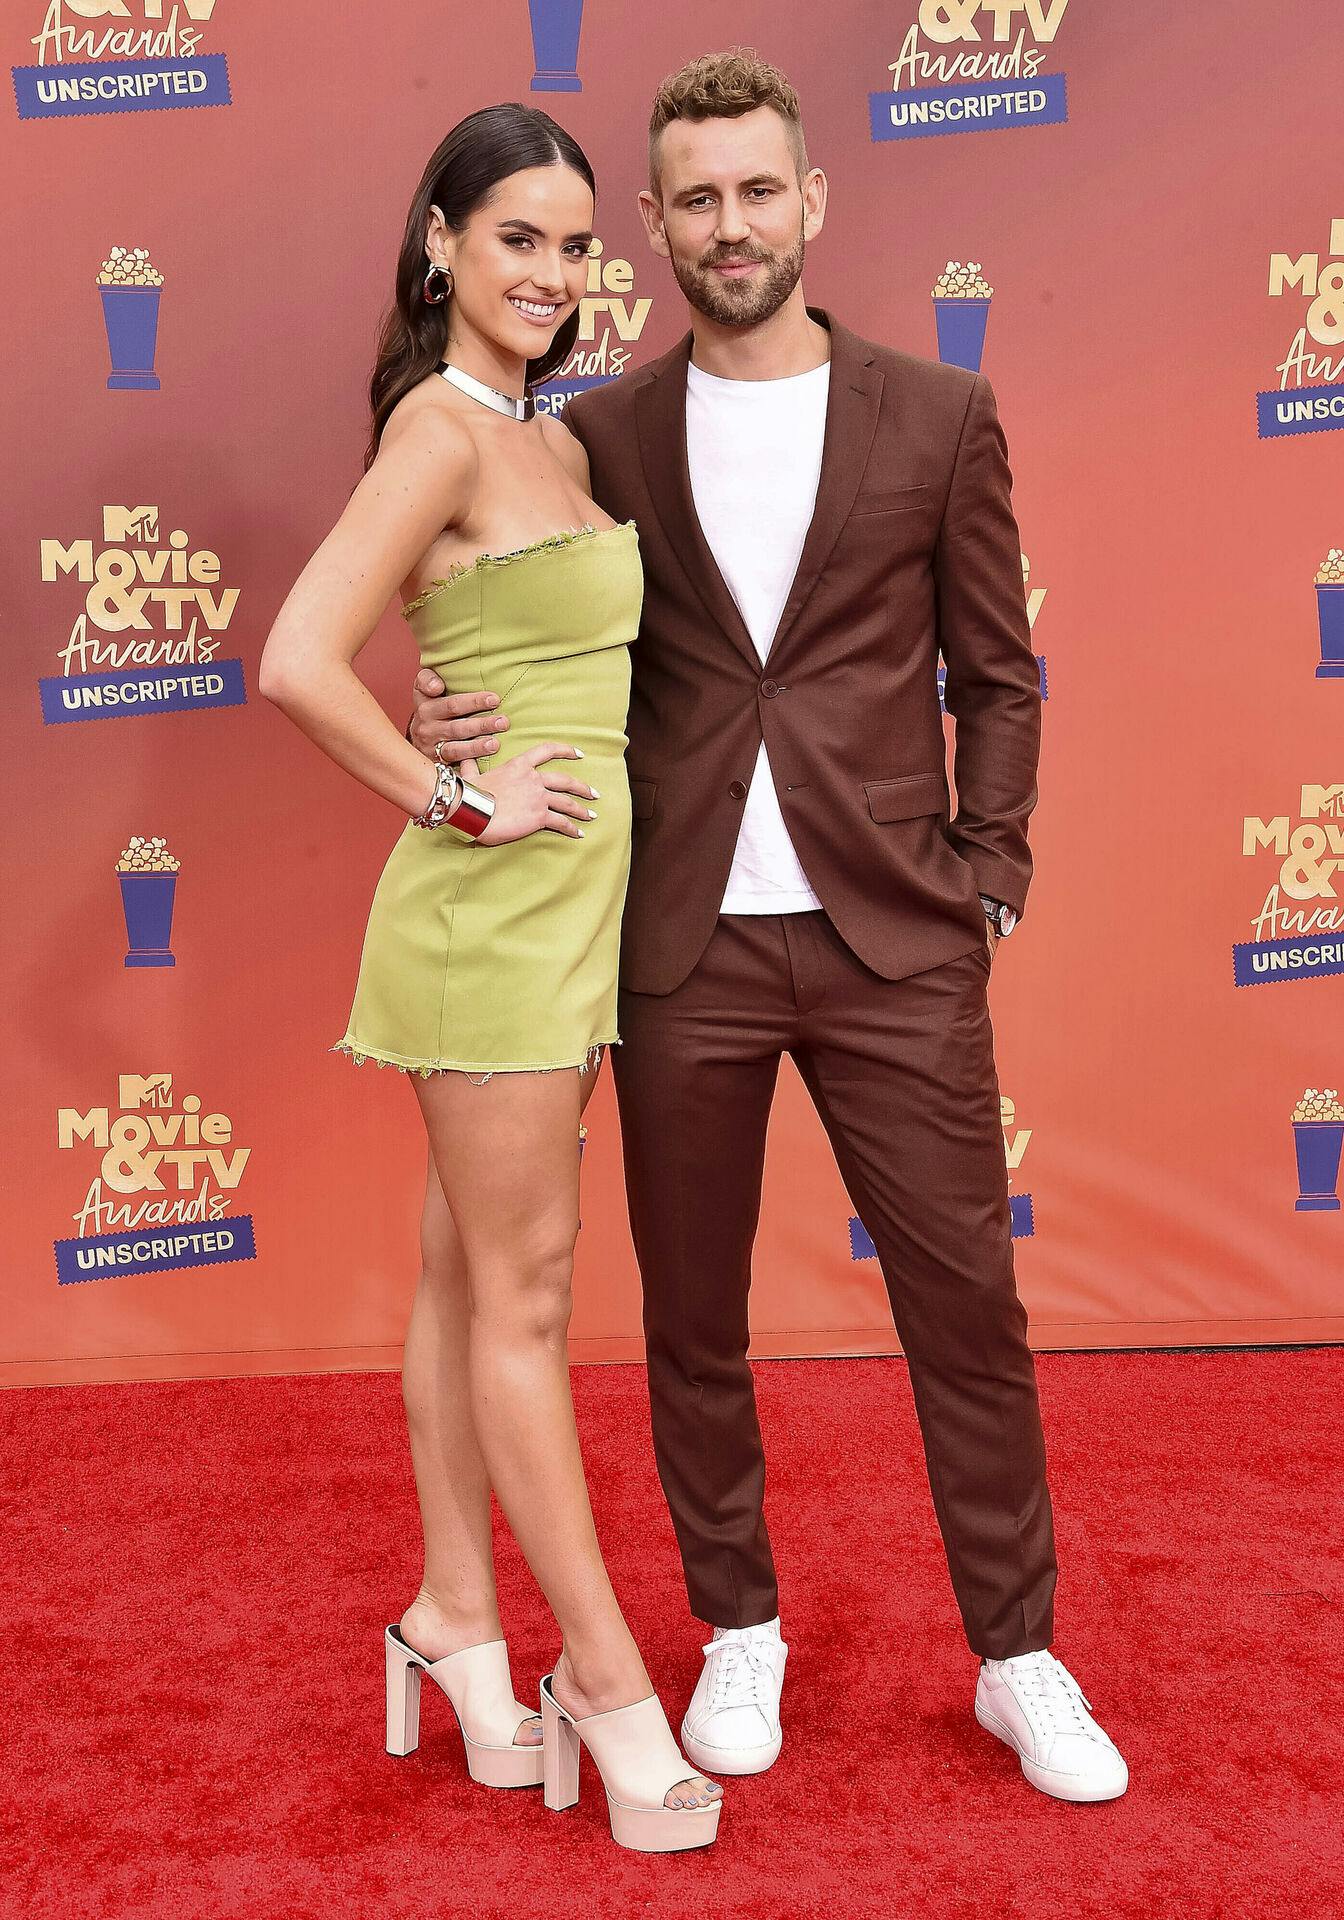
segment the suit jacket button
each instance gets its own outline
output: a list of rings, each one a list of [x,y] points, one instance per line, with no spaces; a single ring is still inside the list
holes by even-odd
[[[772,680],[767,680],[762,684],[761,691],[764,697],[773,699],[779,693],[780,689],[777,683]]]
[[[731,797],[736,800],[745,798],[747,791],[745,784],[740,781],[734,780],[728,790]]]

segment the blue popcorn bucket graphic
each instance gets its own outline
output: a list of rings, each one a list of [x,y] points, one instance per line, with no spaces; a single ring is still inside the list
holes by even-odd
[[[159,390],[161,382],[153,369],[155,354],[161,288],[156,287],[101,285],[100,290],[112,368],[106,384],[111,389]]]
[[[170,949],[171,932],[177,872],[119,872],[119,878],[129,946],[124,962],[125,967],[175,967],[175,958]]]
[[[536,68],[531,83],[532,91],[577,92],[582,90],[582,82],[577,71],[577,58],[584,0],[528,0]]]
[[[980,372],[990,301],[989,297],[952,298],[935,295],[934,300],[939,358],[942,363],[960,366],[974,372]]]
[[[1316,669],[1316,677],[1344,677],[1344,583],[1318,583],[1316,585],[1321,652],[1321,660]]]
[[[1293,1121],[1300,1195],[1295,1202],[1295,1211],[1339,1210],[1341,1205],[1337,1190],[1342,1150],[1344,1146],[1344,1121]]]

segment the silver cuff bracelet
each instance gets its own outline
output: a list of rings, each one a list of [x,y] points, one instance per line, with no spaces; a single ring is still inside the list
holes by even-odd
[[[440,761],[436,764],[434,789],[430,800],[423,812],[410,818],[413,825],[430,831],[445,825],[452,826],[472,840],[479,839],[493,816],[495,801],[491,795],[465,781],[454,767]]]
[[[491,821],[495,808],[495,800],[493,796],[458,777],[459,797],[457,805],[450,813],[446,823],[474,840],[479,839]]]

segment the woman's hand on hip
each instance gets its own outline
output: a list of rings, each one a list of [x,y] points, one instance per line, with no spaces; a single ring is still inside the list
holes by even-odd
[[[474,783],[494,797],[496,805],[492,819],[479,840],[485,846],[506,844],[545,830],[576,838],[584,837],[581,823],[597,817],[589,803],[599,797],[595,789],[569,774],[554,770],[547,763],[584,757],[578,748],[548,741],[475,778]]]

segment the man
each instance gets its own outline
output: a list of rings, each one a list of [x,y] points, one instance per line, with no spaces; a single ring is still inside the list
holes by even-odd
[[[647,584],[628,732],[635,835],[622,947],[621,1047],[613,1053],[634,1241],[641,1269],[655,1447],[695,1613],[715,1630],[681,1733],[687,1756],[710,1773],[759,1772],[778,1757],[785,1652],[763,1502],[764,1462],[747,1354],[749,1279],[769,1109],[782,1053],[796,1060],[879,1258],[911,1376],[938,1520],[978,1676],[975,1716],[1018,1752],[1027,1780],[1060,1799],[1103,1800],[1126,1790],[1127,1769],[1050,1647],[1056,1566],[1035,1375],[1013,1273],[1007,1179],[986,987],[995,948],[1021,915],[1032,869],[1025,828],[1035,800],[1041,709],[1003,437],[984,377],[868,344],[803,299],[803,253],[823,227],[828,183],[807,160],[796,94],[778,71],[741,50],[696,61],[663,84],[653,109],[644,222],[691,307],[692,334],[657,362],[570,402],[566,419],[589,453],[594,498],[615,517],[637,521]],[[483,699],[421,672],[412,739],[458,759],[491,750]],[[950,820],[936,664],[941,649],[955,740],[956,819]]]

